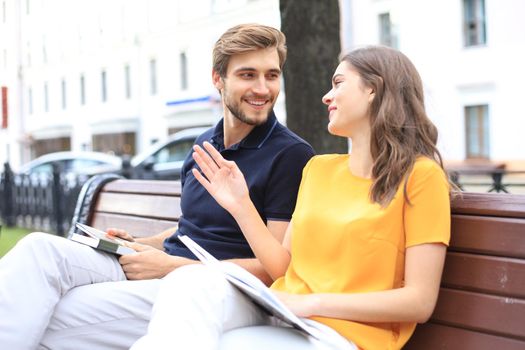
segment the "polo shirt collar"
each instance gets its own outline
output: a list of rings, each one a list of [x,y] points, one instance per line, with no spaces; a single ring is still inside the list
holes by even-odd
[[[263,124],[255,127],[245,138],[238,143],[231,146],[229,149],[234,150],[238,149],[238,148],[255,149],[262,147],[266,141],[270,136],[272,132],[278,123],[277,119],[273,111],[272,111],[268,117],[267,121]],[[219,146],[219,151],[224,150],[224,131],[223,127],[224,119],[221,119],[217,125],[216,125],[212,139],[217,146]]]

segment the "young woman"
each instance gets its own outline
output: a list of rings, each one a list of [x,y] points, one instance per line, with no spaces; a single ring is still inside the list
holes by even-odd
[[[296,314],[320,326],[330,340],[321,342],[308,342],[301,346],[306,349],[334,348],[389,349],[400,349],[412,334],[417,323],[426,322],[435,307],[450,231],[449,184],[436,146],[437,130],[425,113],[422,82],[414,66],[401,52],[385,47],[369,47],[355,50],[343,57],[332,78],[332,88],[322,99],[328,107],[328,129],[331,134],[353,140],[351,154],[315,156],[305,167],[294,214],[282,244],[269,232],[252,203],[242,174],[234,162],[224,160],[210,144],[195,148],[194,157],[201,171],[194,169],[193,173],[210,194],[234,217],[260,262],[275,281],[271,287],[282,301]],[[195,349],[217,349],[223,333],[233,328],[274,322],[214,273],[201,266],[178,270],[166,279],[154,309],[148,333],[134,348],[175,348],[169,339],[173,339],[179,347],[185,340]],[[286,340],[273,339],[277,344]]]

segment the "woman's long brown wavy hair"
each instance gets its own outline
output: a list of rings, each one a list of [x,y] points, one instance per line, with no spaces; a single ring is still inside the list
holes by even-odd
[[[442,158],[436,146],[438,134],[437,129],[428,117],[425,111],[423,86],[420,76],[412,63],[405,55],[398,51],[387,47],[371,46],[354,50],[342,57],[342,61],[347,62],[360,76],[364,85],[376,93],[370,107],[371,141],[371,153],[374,161],[372,171],[373,183],[370,194],[371,200],[385,207],[389,204],[394,197],[400,185],[404,180],[404,194],[407,201],[406,185],[409,173],[412,169],[417,157],[424,156],[434,160],[443,168]]]

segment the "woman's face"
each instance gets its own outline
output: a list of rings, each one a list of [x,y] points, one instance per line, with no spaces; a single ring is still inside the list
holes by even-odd
[[[369,128],[369,107],[374,97],[374,93],[371,88],[365,87],[358,73],[354,70],[352,66],[343,61],[338,66],[332,78],[332,89],[324,96],[322,100],[328,107],[329,116],[328,131],[332,134],[345,137],[351,137],[357,133],[365,131]]]

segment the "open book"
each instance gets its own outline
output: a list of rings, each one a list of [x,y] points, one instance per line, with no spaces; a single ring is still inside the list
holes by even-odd
[[[265,311],[295,328],[317,339],[323,338],[320,331],[314,327],[306,323],[290,311],[258,278],[239,266],[234,264],[223,264],[190,238],[184,235],[177,236],[192,252],[202,263],[217,269],[224,273],[226,279]]]
[[[70,240],[93,247],[93,248],[101,250],[118,255],[123,255],[133,253],[136,251],[131,248],[125,245],[127,241],[117,238],[112,239],[106,236],[106,232],[97,229],[90,226],[79,223],[76,223],[76,227],[83,232],[87,234],[87,236],[82,234],[77,233],[73,233],[69,238]]]

